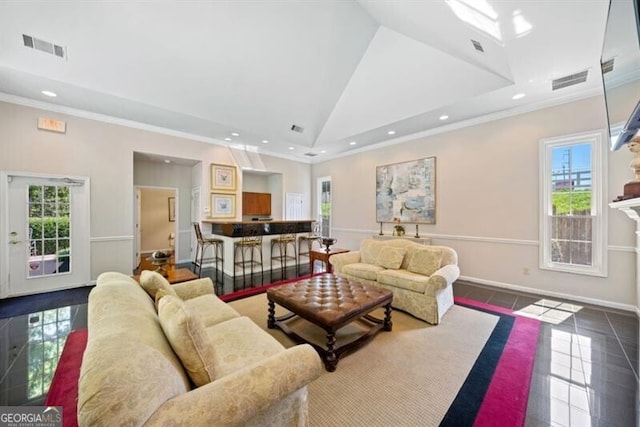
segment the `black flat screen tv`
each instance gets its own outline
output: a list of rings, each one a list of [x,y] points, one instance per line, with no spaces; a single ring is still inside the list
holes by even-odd
[[[606,110],[610,134],[612,129],[617,123],[611,123],[612,117],[611,111],[615,108],[611,103],[615,99],[611,95],[611,91],[617,87],[640,79],[640,0],[611,0],[610,3],[603,45],[601,60],[603,82]],[[611,150],[616,150],[627,144],[640,130],[640,93],[637,93],[638,102],[632,110],[625,113],[628,118],[619,136],[610,143]]]

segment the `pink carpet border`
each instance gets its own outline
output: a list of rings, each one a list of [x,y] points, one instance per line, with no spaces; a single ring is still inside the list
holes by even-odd
[[[495,372],[475,420],[474,426],[483,427],[492,427],[497,425],[524,426],[525,422],[528,399],[541,321],[516,315],[512,310],[461,297],[454,297],[455,302],[513,316],[515,317],[515,323],[504,349]]]
[[[250,288],[242,290],[227,294],[219,295],[218,294],[218,298],[225,302],[229,302],[259,294],[264,292],[268,289],[272,287],[286,284],[295,282],[317,276],[326,273],[317,273],[313,275],[306,275],[271,283],[257,287]]]

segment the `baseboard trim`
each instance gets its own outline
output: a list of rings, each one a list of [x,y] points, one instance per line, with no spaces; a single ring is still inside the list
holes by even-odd
[[[546,297],[554,297],[588,304],[603,307],[636,313],[640,317],[640,308],[633,305],[614,302],[610,301],[572,295],[556,292],[543,290],[496,281],[461,275],[459,279],[471,282],[499,288],[523,292]]]

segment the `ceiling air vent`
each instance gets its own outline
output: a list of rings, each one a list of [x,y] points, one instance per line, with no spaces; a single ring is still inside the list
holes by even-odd
[[[64,47],[35,37],[23,34],[22,37],[24,46],[38,50],[55,56],[61,58],[66,59],[66,52]]]
[[[314,157],[318,155],[318,154],[310,152],[306,153],[303,155],[310,157]]]
[[[474,47],[477,51],[484,52],[484,50],[480,42],[479,42],[475,40],[471,39],[471,41]]]
[[[614,67],[614,62],[615,58],[613,58],[611,59],[606,61],[601,64],[602,72],[604,74],[613,71]]]
[[[304,129],[303,127],[293,124],[290,130],[299,133],[303,133]]]
[[[552,81],[552,90],[556,90],[574,85],[585,82],[588,74],[588,70],[583,71],[563,77],[556,79]]]

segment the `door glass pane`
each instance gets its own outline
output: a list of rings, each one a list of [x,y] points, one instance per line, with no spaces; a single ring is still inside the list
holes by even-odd
[[[29,247],[28,267],[29,277],[38,277],[70,272],[71,266],[70,223],[69,203],[70,203],[69,186],[49,185],[30,185],[28,192],[28,229],[30,242]]]

